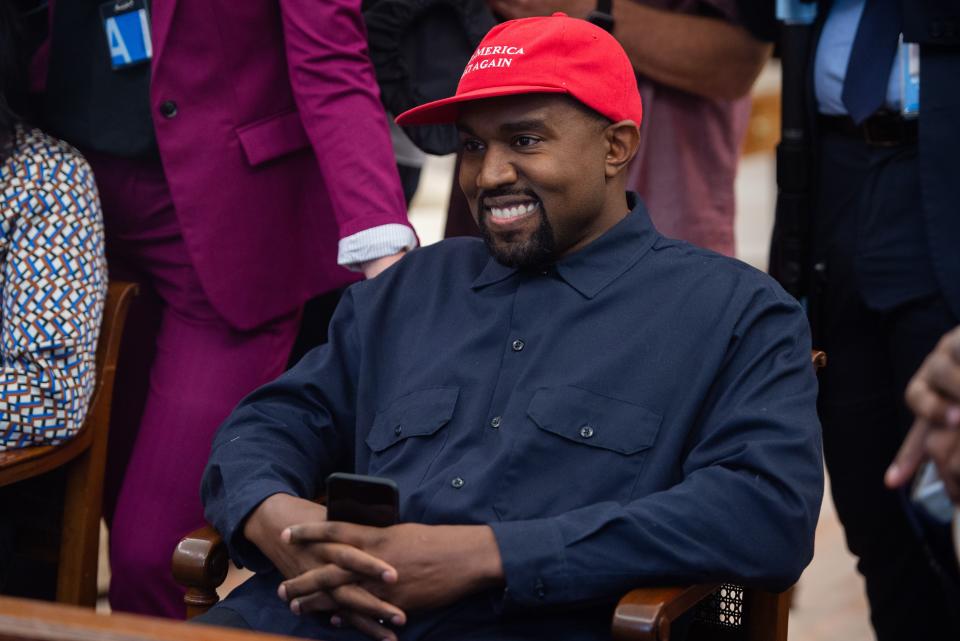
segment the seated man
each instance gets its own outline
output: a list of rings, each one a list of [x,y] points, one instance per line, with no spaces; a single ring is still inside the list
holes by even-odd
[[[810,560],[823,483],[808,330],[803,311],[771,279],[744,264],[657,234],[639,198],[625,192],[625,170],[638,149],[641,106],[631,65],[619,44],[601,28],[561,15],[504,22],[490,31],[468,64],[456,95],[400,115],[400,124],[455,121],[463,137],[460,182],[485,239],[452,239],[412,252],[391,270],[348,289],[330,326],[330,342],[308,354],[293,370],[246,398],[218,432],[202,485],[207,517],[224,535],[234,559],[258,573],[206,616],[206,621],[325,639],[607,639],[613,603],[636,585],[729,580],[776,590],[790,586]],[[400,488],[402,524],[382,529],[326,521],[324,508],[311,502],[334,470],[392,478]]]

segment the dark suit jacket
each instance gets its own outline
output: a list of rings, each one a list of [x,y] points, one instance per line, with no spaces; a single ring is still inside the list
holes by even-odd
[[[960,150],[960,0],[901,0],[904,20],[904,40],[920,43],[921,63],[919,138],[918,143],[923,211],[932,260],[942,291],[953,313],[960,318],[960,159],[957,155]]]

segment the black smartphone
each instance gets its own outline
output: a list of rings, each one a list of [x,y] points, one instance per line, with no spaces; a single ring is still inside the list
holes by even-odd
[[[326,479],[327,517],[329,521],[341,521],[376,527],[385,527],[399,523],[399,491],[396,483],[389,479],[385,478],[345,473],[332,473]]]

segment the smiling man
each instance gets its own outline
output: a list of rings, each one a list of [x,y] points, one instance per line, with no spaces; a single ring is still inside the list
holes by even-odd
[[[503,22],[487,35],[465,72],[455,96],[401,114],[400,123],[456,122],[462,137],[461,184],[485,239],[452,239],[413,252],[378,278],[349,288],[330,326],[330,340],[284,376],[246,398],[218,433],[202,487],[208,517],[228,541],[232,558],[258,573],[203,618],[210,622],[325,639],[608,639],[611,610],[620,594],[637,585],[724,580],[781,590],[794,582],[810,559],[823,482],[808,331],[802,309],[771,280],[744,264],[657,234],[639,198],[625,192],[625,170],[638,149],[641,106],[629,60],[611,35],[584,21],[558,16]],[[401,524],[384,529],[328,521],[325,509],[309,500],[323,493],[323,479],[334,470],[388,477],[400,487]]]

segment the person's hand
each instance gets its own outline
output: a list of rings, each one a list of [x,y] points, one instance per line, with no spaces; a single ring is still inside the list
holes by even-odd
[[[385,582],[362,577],[358,585],[383,600],[406,611],[435,608],[455,602],[470,594],[502,583],[502,569],[499,551],[492,530],[486,526],[431,526],[416,524],[405,524],[384,528],[376,528],[336,522],[309,522],[289,528],[284,534],[290,541],[304,545],[346,545],[369,554],[396,568],[397,582]],[[323,603],[317,609],[311,595],[322,593],[342,581],[344,568],[328,566],[313,569],[283,582],[280,589],[286,598],[300,602],[300,611],[326,610]],[[341,601],[334,591],[332,595],[342,608],[333,620],[348,622],[375,639],[396,638],[373,616],[359,611],[350,604]]]
[[[405,255],[405,251],[400,252],[365,262],[360,269],[366,279],[372,279],[401,259]]]
[[[596,0],[488,0],[488,4],[493,11],[507,19],[512,19],[536,16],[548,16],[559,10],[574,18],[584,18],[596,8]]]
[[[249,516],[244,527],[244,536],[258,547],[287,579],[322,569],[326,583],[317,587],[305,600],[309,610],[331,610],[346,607],[375,619],[387,619],[398,625],[405,623],[405,615],[400,609],[372,595],[368,590],[357,585],[359,581],[366,580],[372,585],[396,581],[397,571],[389,564],[355,547],[337,542],[293,541],[289,535],[289,526],[297,524],[315,524],[326,523],[326,507],[286,494],[274,494],[262,502]],[[300,614],[302,599],[291,602],[291,611]],[[280,598],[288,599],[281,587]]]
[[[960,504],[960,326],[943,337],[908,384],[905,397],[908,404],[917,417],[893,463],[887,471],[885,479],[888,487],[898,487],[907,482],[927,458],[932,459],[949,495],[955,503]]]

